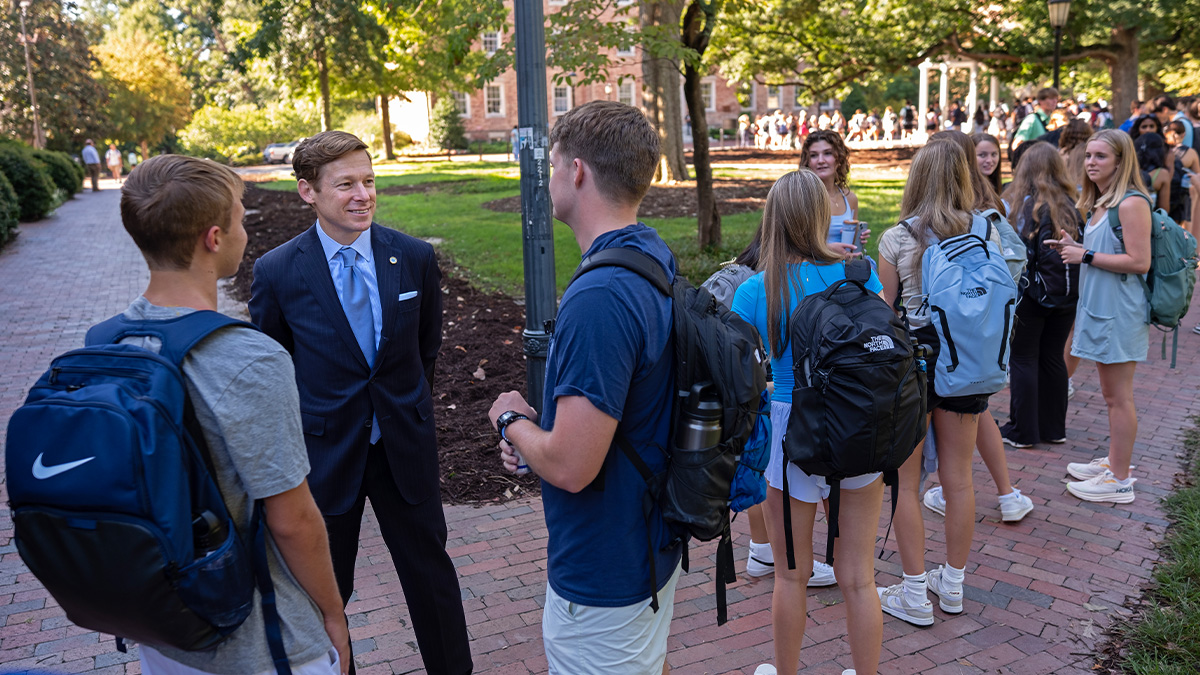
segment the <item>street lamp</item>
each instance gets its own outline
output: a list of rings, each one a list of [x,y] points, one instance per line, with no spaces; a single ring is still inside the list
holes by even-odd
[[[1050,23],[1054,29],[1055,33],[1054,66],[1054,72],[1053,87],[1058,90],[1060,83],[1060,55],[1062,31],[1067,22],[1070,8],[1070,0],[1047,0],[1047,4]]]
[[[27,72],[27,86],[31,104],[33,120],[33,146],[40,149],[45,146],[39,118],[38,108],[32,74],[32,70],[29,44],[36,41],[36,36],[31,38],[26,31],[26,12],[31,3],[30,0],[21,0],[20,6],[21,41],[24,46],[24,53]]]

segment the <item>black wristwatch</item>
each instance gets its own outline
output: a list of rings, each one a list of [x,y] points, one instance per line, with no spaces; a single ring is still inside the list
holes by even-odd
[[[1095,250],[1086,250],[1082,258],[1082,263],[1091,265],[1095,254]]]
[[[504,441],[508,442],[505,433],[506,427],[512,423],[519,420],[529,420],[529,417],[521,413],[510,410],[501,414],[496,420],[497,429]]]

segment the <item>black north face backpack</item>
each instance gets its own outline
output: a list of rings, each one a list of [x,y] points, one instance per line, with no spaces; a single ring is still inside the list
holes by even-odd
[[[898,470],[925,436],[927,404],[926,377],[923,348],[912,344],[906,324],[879,295],[864,288],[871,270],[865,261],[857,261],[846,266],[846,278],[802,300],[789,322],[795,380],[791,412],[782,446],[788,459],[810,475],[825,476],[831,488],[826,561],[832,565],[834,540],[838,535],[839,480],[873,472],[883,472],[885,484],[892,486],[893,516],[898,490]],[[795,569],[790,509],[784,509],[788,569]],[[788,494],[787,474],[784,470],[783,494]]]
[[[671,437],[666,450],[669,462],[665,473],[654,474],[619,430],[614,441],[650,487],[642,510],[648,524],[656,504],[683,546],[683,570],[688,571],[687,540],[692,537],[704,542],[719,538],[716,569],[718,626],[727,619],[725,585],[736,581],[730,526],[731,489],[744,448],[763,409],[766,384],[763,353],[757,331],[702,288],[696,288],[680,275],[670,281],[656,259],[635,249],[618,247],[601,250],[584,259],[571,281],[596,267],[615,266],[628,269],[648,280],[662,294],[672,299],[672,338],[675,356],[675,398],[672,406]],[[676,444],[682,408],[698,398],[708,399],[719,409],[720,439],[715,446],[696,451],[682,449]],[[650,553],[651,607],[657,612],[654,555]],[[603,489],[604,472],[594,481],[591,489]],[[647,526],[648,548],[652,544]]]

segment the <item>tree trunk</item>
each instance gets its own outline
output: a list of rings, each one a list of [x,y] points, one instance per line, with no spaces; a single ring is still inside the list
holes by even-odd
[[[142,157],[141,161],[144,161],[150,158],[149,149],[149,143],[145,140],[140,141],[140,145],[142,152]]]
[[[703,72],[691,63],[687,63],[684,72],[684,93],[690,117],[693,141],[693,158],[696,176],[696,191],[698,203],[698,244],[701,249],[721,245],[721,218],[713,190],[712,170],[709,153],[709,140],[705,106],[702,93],[702,82]],[[694,50],[700,58],[706,49],[716,20],[714,3],[701,0],[692,0],[684,17],[681,37],[684,45]]]
[[[380,93],[381,109],[381,127],[384,138],[385,159],[392,160],[396,158],[394,152],[390,119],[389,103],[390,97],[385,93]]]
[[[1135,27],[1115,27],[1112,31],[1112,44],[1120,49],[1110,59],[1106,59],[1110,74],[1113,94],[1109,109],[1113,113],[1114,123],[1120,126],[1129,116],[1130,104],[1137,99],[1138,87],[1139,43],[1137,34],[1139,29]]]
[[[649,118],[660,136],[661,152],[659,168],[655,178],[656,182],[670,182],[688,180],[688,174],[682,136],[682,112],[679,91],[679,72],[677,64],[669,58],[655,55],[647,52],[643,58],[644,104]],[[685,0],[641,0],[640,11],[642,26],[665,26],[673,29],[679,25]]]
[[[331,99],[327,56],[323,38],[320,37],[315,53],[318,69],[321,101],[322,107],[322,131],[332,130],[332,120]]]

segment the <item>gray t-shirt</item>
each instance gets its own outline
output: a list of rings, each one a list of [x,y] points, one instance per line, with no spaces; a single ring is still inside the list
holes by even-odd
[[[187,389],[211,454],[219,487],[236,526],[247,545],[254,541],[250,526],[253,501],[277,495],[301,485],[310,469],[302,433],[293,361],[279,344],[260,332],[235,326],[217,331],[197,344],[184,359],[183,366]],[[289,572],[273,542],[268,547],[268,562],[275,588],[284,644],[291,664],[298,665],[320,658],[332,648],[318,607]],[[265,637],[260,598],[256,590],[253,611],[244,624],[214,650],[193,653],[165,647],[154,648],[171,660],[215,675],[233,675],[274,670]],[[189,308],[155,306],[141,296],[124,312],[126,317],[137,320],[164,320],[194,312]],[[122,340],[157,352],[161,345],[157,339],[140,337]]]

